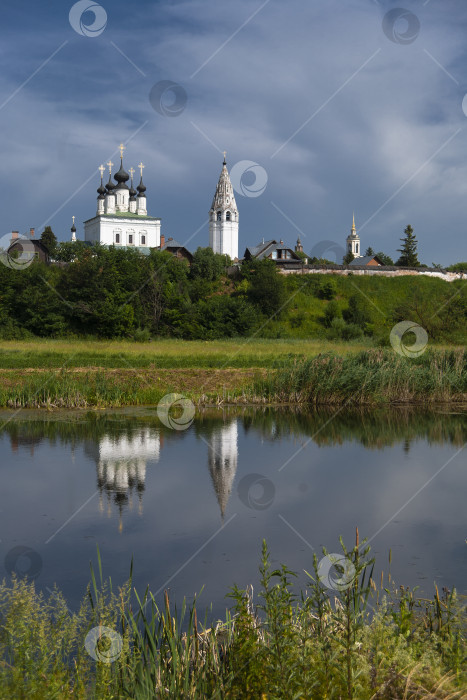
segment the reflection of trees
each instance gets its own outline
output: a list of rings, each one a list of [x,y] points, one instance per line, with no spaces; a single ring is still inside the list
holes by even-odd
[[[370,448],[379,448],[424,439],[435,444],[445,443],[462,446],[467,438],[466,410],[441,407],[435,411],[418,408],[350,409],[327,409],[321,408],[308,412],[299,411],[290,406],[281,408],[269,407],[254,407],[219,409],[204,409],[198,412],[193,427],[197,435],[205,437],[209,442],[212,433],[225,423],[237,418],[241,421],[245,431],[259,431],[263,439],[278,440],[288,436],[313,437],[313,441],[320,445],[342,444],[347,441],[354,441]],[[168,441],[184,438],[185,432],[166,429],[150,411],[137,416],[115,413],[97,414],[66,414],[66,418],[37,414],[34,420],[20,418],[10,422],[1,430],[10,436],[12,443],[20,446],[28,441],[38,441],[47,439],[52,443],[57,441],[66,444],[76,445],[85,440],[97,441],[104,435],[111,437],[131,436],[135,431],[144,427],[155,429]]]
[[[425,439],[430,443],[442,444],[446,443],[458,446],[463,445],[467,438],[467,423],[465,419],[465,412],[449,413],[440,408],[438,412],[407,408],[389,409],[345,409],[338,414],[338,409],[321,409],[306,413],[296,412],[291,408],[279,410],[270,407],[255,411],[254,416],[246,415],[243,419],[250,429],[258,430],[264,439],[273,441],[288,437],[311,437],[316,444],[322,446],[356,442],[367,448],[377,449],[398,444],[404,445],[407,450],[413,441]]]

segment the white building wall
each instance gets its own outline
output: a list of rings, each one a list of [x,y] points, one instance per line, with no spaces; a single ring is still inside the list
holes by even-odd
[[[238,222],[216,221],[210,221],[209,232],[210,230],[210,246],[214,252],[226,255],[229,255],[232,260],[238,257]]]
[[[126,218],[123,216],[99,216],[85,222],[84,229],[85,241],[107,245],[145,247],[160,247],[160,242],[161,220],[154,218],[146,218],[139,220],[136,218]],[[117,233],[120,239],[117,242]]]

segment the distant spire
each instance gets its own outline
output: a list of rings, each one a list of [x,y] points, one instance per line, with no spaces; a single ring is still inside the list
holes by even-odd
[[[351,229],[353,234],[355,234],[356,230],[355,221],[355,216],[353,212],[353,220],[352,229]]]
[[[224,156],[223,165],[226,165],[226,152],[224,149],[223,154]]]
[[[71,230],[72,236],[71,240],[72,242],[76,242],[76,231],[75,220],[75,216],[72,216],[73,223],[72,224]]]

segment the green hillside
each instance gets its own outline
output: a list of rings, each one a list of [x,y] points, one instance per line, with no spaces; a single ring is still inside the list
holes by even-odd
[[[209,340],[250,337],[358,342],[363,345],[388,344],[390,330],[400,321],[413,321],[425,329],[432,344],[466,344],[467,288],[464,281],[449,283],[438,279],[412,275],[394,278],[352,275],[347,277],[329,274],[279,275],[272,260],[245,262],[232,277],[226,274],[227,259],[205,248],[197,249],[191,266],[165,252],[154,250],[142,257],[136,250],[62,244],[61,264],[48,266],[37,262],[18,270],[0,264],[0,338],[17,340],[37,337],[48,338],[126,338],[144,342],[152,338],[175,338],[187,340]]]

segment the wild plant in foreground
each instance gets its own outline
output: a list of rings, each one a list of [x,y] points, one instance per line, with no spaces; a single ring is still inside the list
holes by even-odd
[[[436,591],[433,599],[418,598],[409,589],[392,585],[377,587],[373,577],[373,560],[369,558],[369,548],[357,538],[353,549],[347,549],[341,540],[343,555],[334,563],[340,585],[323,576],[321,564],[315,555],[311,574],[306,574],[306,588],[299,593],[293,587],[294,574],[285,566],[272,569],[267,545],[263,542],[260,570],[261,587],[256,605],[251,587],[242,591],[235,585],[229,593],[235,605],[224,621],[208,625],[208,614],[200,625],[195,601],[188,609],[184,601],[179,613],[166,592],[161,610],[148,589],[141,599],[132,587],[132,566],[129,582],[114,594],[111,580],[104,581],[99,550],[97,554],[98,577],[91,566],[91,584],[79,611],[72,614],[58,590],[48,598],[35,591],[34,584],[13,578],[12,585],[0,584],[0,698],[132,698],[139,700],[168,698],[234,700],[250,697],[263,699],[357,700],[459,700],[467,698],[466,645],[466,606],[455,591]],[[117,651],[112,656],[112,636],[118,640]]]

